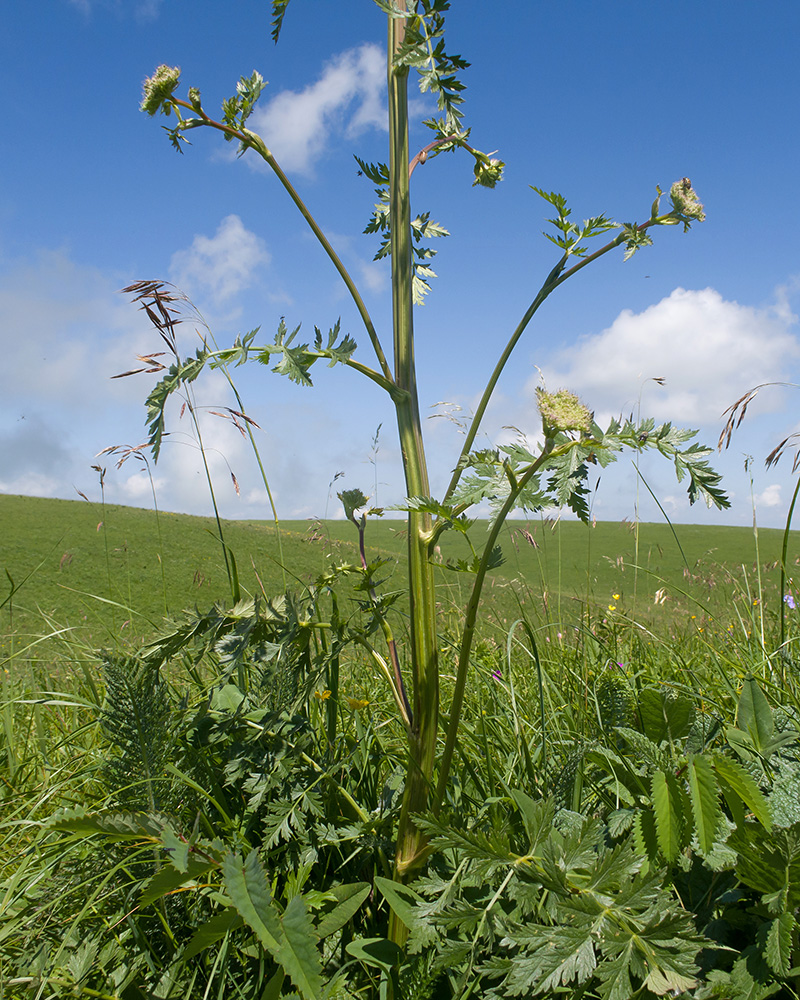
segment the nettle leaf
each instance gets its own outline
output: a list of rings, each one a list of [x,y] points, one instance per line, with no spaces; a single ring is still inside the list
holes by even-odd
[[[771,968],[780,976],[785,977],[790,974],[794,930],[797,925],[794,916],[790,913],[784,912],[772,921],[769,926],[764,954]]]
[[[652,776],[651,788],[652,802],[656,820],[656,831],[659,847],[666,860],[671,863],[675,861],[685,845],[683,813],[684,801],[673,774],[658,770]]]
[[[691,755],[688,764],[688,775],[691,803],[696,832],[701,851],[708,854],[714,842],[717,829],[722,819],[722,814],[719,802],[719,790],[710,759],[703,755]]]

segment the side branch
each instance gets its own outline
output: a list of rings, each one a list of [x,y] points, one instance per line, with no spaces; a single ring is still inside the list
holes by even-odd
[[[570,255],[565,253],[547,277],[515,329],[500,357],[488,381],[467,432],[461,452],[450,482],[443,499],[443,503],[447,504],[455,491],[465,466],[465,461],[472,448],[486,410],[502,373],[512,353],[533,317],[547,297],[560,285],[588,264],[624,243],[629,237],[623,232],[592,254],[582,259],[566,271],[565,267]],[[635,226],[638,232],[643,232],[653,225],[664,224],[670,213]]]
[[[170,102],[189,111],[194,115],[199,115],[203,124],[221,131],[229,137],[237,139],[245,146],[254,150],[271,168],[309,226],[345,284],[363,321],[385,379],[389,382],[395,381],[370,315],[354,281],[322,230],[276,160],[259,135],[245,128],[237,129],[209,117],[206,113],[187,102],[173,97]]]

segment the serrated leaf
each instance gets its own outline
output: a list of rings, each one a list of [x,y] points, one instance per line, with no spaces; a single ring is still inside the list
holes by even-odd
[[[764,954],[768,963],[777,974],[784,977],[788,975],[791,968],[792,944],[792,937],[796,922],[792,913],[784,912],[772,921],[769,926]]]
[[[317,946],[317,937],[302,897],[297,895],[290,901],[282,918],[272,900],[257,850],[252,850],[243,863],[240,855],[230,853],[223,859],[222,868],[226,891],[235,907],[273,958],[284,968],[305,1000],[317,1000],[322,990],[321,969]]]
[[[671,863],[678,857],[682,847],[682,818],[680,812],[680,802],[676,790],[671,787],[670,778],[674,783],[674,777],[659,770],[653,773],[651,788],[652,800],[656,822],[656,833],[660,849],[667,861]]]
[[[289,975],[295,985],[306,1000],[316,1000],[321,994],[323,988],[322,971],[317,945],[318,939],[302,896],[295,896],[289,901],[281,921],[284,934],[284,938],[276,958]]]
[[[526,949],[512,963],[506,981],[507,994],[513,996],[526,996],[534,992],[548,995],[571,983],[582,984],[588,980],[596,968],[597,963],[590,926],[573,927],[566,925],[538,928],[535,949]]]
[[[150,838],[160,840],[164,825],[164,819],[148,813],[111,811],[105,812],[90,812],[81,807],[75,807],[60,811],[47,823],[48,828],[70,833],[88,835],[96,833],[103,834],[106,841],[113,842]]]
[[[273,903],[262,867],[256,850],[252,850],[243,863],[240,855],[228,853],[222,861],[222,871],[226,890],[233,904],[249,926],[253,929],[261,942],[275,959],[284,940],[278,912]]]
[[[702,755],[694,755],[689,758],[688,774],[690,793],[695,829],[701,849],[704,853],[710,851],[713,844],[717,828],[722,818],[722,814],[719,803],[719,791],[709,758]]]
[[[633,827],[633,841],[636,852],[652,861],[657,858],[659,847],[655,824],[655,819],[652,813],[648,811],[639,810],[636,814]]]
[[[668,970],[657,968],[652,970],[645,980],[644,985],[653,993],[659,996],[668,994],[675,996],[684,994],[697,985],[696,978],[679,973],[673,970]]]
[[[629,972],[629,959],[630,943],[625,950],[612,961],[603,963],[598,969],[598,976],[602,980],[597,992],[606,1000],[629,1000],[634,994]]]
[[[772,827],[772,820],[768,803],[755,781],[741,764],[715,752],[712,756],[713,767],[718,776],[747,807],[764,827],[769,832]]]

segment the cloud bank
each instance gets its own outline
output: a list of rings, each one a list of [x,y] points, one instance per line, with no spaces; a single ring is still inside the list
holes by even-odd
[[[569,387],[601,416],[635,413],[642,393],[642,414],[691,426],[719,424],[722,413],[748,389],[762,382],[786,379],[787,373],[800,357],[800,344],[793,329],[797,320],[780,297],[775,306],[757,308],[726,300],[712,288],[693,291],[680,288],[639,314],[625,309],[606,331],[584,337],[555,355],[542,369],[548,388]],[[645,385],[652,378],[664,379],[663,388]],[[769,406],[769,396],[761,396],[759,406]],[[532,380],[527,389],[532,393],[536,380]]]
[[[351,138],[370,128],[386,129],[383,96],[386,84],[384,56],[379,47],[373,44],[366,45],[343,52],[327,64],[318,80],[300,91],[281,91],[268,104],[255,110],[252,119],[254,130],[261,134],[283,168],[290,171],[309,174],[336,134]]]

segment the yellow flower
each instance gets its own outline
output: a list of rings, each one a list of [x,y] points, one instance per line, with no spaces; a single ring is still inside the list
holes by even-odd
[[[616,609],[616,605],[614,604],[609,604],[608,606],[608,610],[611,611],[615,610]]]
[[[369,705],[369,701],[365,699],[360,699],[347,697],[346,700],[350,709],[353,711],[357,711],[362,710]]]
[[[615,601],[619,601],[621,599],[621,595],[617,593],[616,593],[612,595],[612,599]]]
[[[314,691],[314,697],[321,701],[324,701],[330,698],[332,692],[328,689],[321,691]]]

